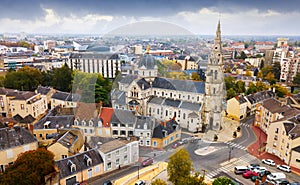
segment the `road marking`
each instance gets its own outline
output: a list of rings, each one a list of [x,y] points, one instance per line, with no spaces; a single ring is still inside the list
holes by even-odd
[[[224,142],[227,144],[233,147],[234,147],[238,148],[242,150],[246,150],[247,148],[239,144],[233,142],[227,141],[228,142]]]

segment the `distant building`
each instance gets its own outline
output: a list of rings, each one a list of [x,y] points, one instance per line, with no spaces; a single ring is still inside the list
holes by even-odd
[[[176,61],[176,63],[180,64],[181,68],[181,70],[193,70],[198,69],[198,67],[199,57],[193,56],[185,56],[181,55],[181,57],[180,55]]]
[[[71,69],[76,69],[83,72],[92,73],[99,73],[105,78],[115,78],[117,73],[117,72],[121,72],[121,62],[119,58],[118,54],[112,54],[114,53],[109,54],[97,53],[85,52],[87,53],[72,53],[69,58],[68,65],[69,65]]]
[[[60,106],[66,108],[75,108],[77,105],[77,103],[80,99],[81,98],[79,94],[76,94],[59,91],[56,91],[51,97],[51,109],[57,106]]]
[[[274,43],[272,42],[256,42],[254,46],[256,50],[270,50],[274,48]]]

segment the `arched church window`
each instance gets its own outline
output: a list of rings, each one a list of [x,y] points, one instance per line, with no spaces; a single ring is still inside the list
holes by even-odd
[[[217,73],[218,73],[216,69],[214,73],[215,73],[214,76],[215,81],[217,78]]]

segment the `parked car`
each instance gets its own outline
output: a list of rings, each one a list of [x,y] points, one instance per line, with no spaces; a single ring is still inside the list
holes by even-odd
[[[251,171],[257,172],[255,173],[260,173],[267,170],[267,168],[262,166],[260,166],[258,167]]]
[[[300,185],[300,182],[293,182],[291,183],[289,184],[291,185]]]
[[[287,179],[283,178],[284,179],[278,179],[273,181],[272,183],[275,185],[290,185],[289,181]]]
[[[234,169],[234,173],[238,175],[238,174],[242,174],[246,172],[248,169],[246,166],[236,166]]]
[[[273,160],[269,159],[262,159],[262,163],[272,166],[275,166],[275,162]]]
[[[108,180],[104,182],[103,185],[113,185],[113,183],[109,180]]]
[[[272,173],[268,175],[267,176],[267,182],[271,183],[279,179],[285,179],[286,177],[287,176],[283,173],[279,172],[274,172],[276,173]]]
[[[251,178],[253,176],[257,176],[259,175],[255,172],[253,172],[249,170],[245,172],[245,174],[244,172],[242,176],[245,178]]]
[[[251,179],[254,183],[255,182],[257,178],[258,179],[261,180],[264,175],[268,175],[272,173],[271,172],[267,170],[265,171],[260,172],[259,171],[258,176],[252,176]]]
[[[146,185],[145,181],[144,180],[140,180],[136,182],[135,185]]]
[[[152,157],[151,157],[147,159],[143,161],[142,160],[142,165],[143,167],[148,166],[152,164],[154,163],[152,162],[154,162]]]
[[[249,164],[247,167],[251,170],[253,170],[258,167],[260,167],[260,165],[258,164]]]
[[[174,149],[175,149],[181,145],[179,143],[175,143],[172,147]]]
[[[279,169],[283,171],[288,172],[288,173],[291,172],[290,167],[286,165],[277,165],[277,169]]]

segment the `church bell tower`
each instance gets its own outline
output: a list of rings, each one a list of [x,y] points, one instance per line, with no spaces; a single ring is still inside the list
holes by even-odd
[[[213,130],[217,131],[221,129],[221,125],[223,122],[223,103],[225,91],[223,69],[223,65],[222,48],[221,41],[220,20],[217,27],[216,36],[214,40],[214,44],[211,53],[208,58],[206,73],[205,90],[204,113],[204,122],[207,126],[207,128]]]

